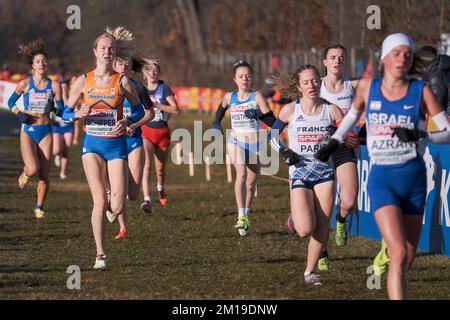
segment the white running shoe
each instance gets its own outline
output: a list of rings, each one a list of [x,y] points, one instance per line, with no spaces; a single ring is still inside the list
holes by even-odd
[[[323,285],[322,284],[320,281],[319,276],[314,273],[310,273],[304,276],[305,282],[306,284],[315,286],[319,285]]]
[[[60,157],[59,155],[55,155],[54,158],[54,162],[56,167],[60,167]]]
[[[110,223],[114,223],[117,217],[117,215],[112,212],[108,210],[106,212],[106,216],[108,220]]]
[[[96,264],[92,267],[96,270],[105,270],[107,268],[106,255],[104,254],[102,255],[97,255],[95,263]]]
[[[60,179],[65,180],[67,177],[67,175],[63,173],[60,173]]]

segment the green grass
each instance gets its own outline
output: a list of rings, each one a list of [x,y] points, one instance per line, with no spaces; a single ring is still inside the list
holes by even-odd
[[[289,235],[285,230],[285,221],[289,208],[288,184],[262,176],[258,181],[258,193],[251,216],[252,224],[248,237],[240,237],[234,227],[236,212],[233,185],[226,182],[226,173],[224,165],[213,165],[212,181],[206,183],[203,166],[197,165],[194,179],[189,177],[187,165],[176,166],[170,162],[168,169],[167,191],[170,205],[165,209],[155,206],[153,215],[144,216],[138,208],[140,201],[128,203],[130,239],[120,242],[113,241],[113,236],[118,232],[118,225],[106,224],[106,247],[110,270],[96,273],[92,268],[96,256],[90,221],[92,202],[81,164],[80,145],[72,148],[69,178],[64,181],[59,180],[57,169],[52,167],[50,192],[45,206],[48,217],[43,221],[36,221],[33,215],[36,179],[32,180],[25,191],[18,190],[16,182],[22,168],[18,138],[1,138],[0,154],[0,299],[272,299],[383,299],[387,298],[385,276],[380,290],[370,290],[366,288],[367,276],[366,271],[379,247],[378,242],[360,238],[351,238],[346,247],[338,248],[334,245],[334,231],[330,235],[331,269],[321,275],[323,286],[311,288],[302,283],[308,240]],[[444,256],[419,254],[409,275],[409,298],[414,299],[450,299],[450,259]],[[81,290],[68,290],[66,268],[71,265],[78,265],[81,269]],[[183,127],[191,129],[193,119],[212,120],[203,115],[186,113],[172,120],[172,128]],[[279,175],[286,175],[285,167]]]

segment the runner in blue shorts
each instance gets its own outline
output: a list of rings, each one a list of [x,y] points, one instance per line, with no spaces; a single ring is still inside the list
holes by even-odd
[[[339,108],[320,98],[320,75],[318,69],[311,65],[303,65],[298,69],[291,82],[287,88],[279,88],[285,95],[296,99],[282,108],[278,118],[271,128],[270,143],[272,147],[283,155],[286,162],[289,166],[291,214],[295,230],[302,237],[311,236],[308,248],[308,254],[304,277],[305,283],[309,285],[321,285],[319,277],[315,272],[320,257],[327,244],[329,229],[329,222],[333,207],[335,191],[335,176],[332,161],[320,161],[314,158],[314,153],[329,141],[332,129],[343,116]],[[289,148],[285,148],[278,139],[279,134],[288,125],[288,134]]]
[[[154,115],[153,104],[150,98],[147,94],[146,89],[142,83],[131,78],[132,74],[132,56],[117,56],[114,65],[114,70],[129,77],[132,84],[137,94],[145,109],[145,114],[143,118],[127,127],[127,133],[126,137],[127,143],[128,165],[128,199],[132,200],[136,200],[139,195],[142,183],[143,172],[145,157],[143,145],[141,125],[153,119]],[[115,236],[114,240],[126,239],[128,235],[127,224],[127,215],[122,213],[118,218],[120,228],[119,233]],[[126,117],[130,116],[133,110],[131,103],[125,97],[123,110]]]
[[[367,144],[372,168],[369,176],[368,189],[372,208],[375,213],[375,219],[384,241],[380,252],[374,262],[374,272],[379,275],[383,272],[389,261],[388,281],[387,279],[389,299],[403,299],[407,297],[406,286],[406,274],[413,261],[420,235],[426,196],[426,170],[416,142],[421,136],[420,131],[424,126],[425,112],[429,113],[441,132],[427,134],[426,139],[436,143],[450,143],[450,136],[448,118],[429,87],[419,80],[408,80],[407,75],[412,65],[412,57],[413,43],[410,37],[400,32],[387,37],[382,44],[381,63],[384,75],[380,78],[361,80],[357,90],[354,104],[327,145],[316,154],[317,159],[326,160],[339,146],[340,142],[353,127],[364,110],[366,111]]]
[[[104,218],[108,203],[108,199],[105,184],[106,174],[108,175],[111,189],[110,207],[112,214],[106,217],[113,222],[117,216],[122,214],[126,211],[127,183],[127,173],[128,169],[127,156],[126,128],[141,119],[145,114],[141,103],[129,78],[114,71],[113,64],[116,52],[123,54],[124,50],[131,50],[130,41],[119,40],[133,35],[127,30],[120,27],[113,30],[108,29],[94,41],[94,52],[97,68],[77,78],[62,116],[63,121],[73,121],[78,118],[83,118],[85,123],[84,127],[85,133],[82,146],[82,162],[94,203],[91,219],[97,254],[94,269],[107,269],[107,262],[103,244],[104,232]],[[126,97],[133,107],[131,115],[125,117],[123,109],[123,102]],[[74,111],[74,106],[82,96],[84,103],[78,111]]]
[[[54,158],[55,166],[60,168],[60,178],[63,180],[67,178],[67,173],[69,158],[69,151],[72,145],[74,133],[74,122],[66,123],[63,121],[61,117],[53,113],[52,119],[53,121],[52,129],[53,135],[53,154]],[[61,83],[63,100],[67,103],[68,96],[67,83]]]
[[[235,196],[238,209],[238,218],[235,228],[241,236],[247,235],[249,230],[250,221],[248,217],[255,193],[257,178],[260,172],[259,152],[262,144],[259,140],[260,120],[266,122],[271,126],[275,120],[274,116],[262,94],[252,89],[253,70],[248,62],[241,60],[233,65],[234,81],[239,90],[226,93],[216,112],[216,116],[212,126],[223,132],[221,122],[228,108],[230,112],[231,122],[231,132],[227,140],[227,147],[231,161],[234,166],[236,171],[235,192]]]
[[[22,129],[20,135],[20,147],[24,164],[24,168],[22,173],[19,178],[18,184],[20,189],[25,188],[29,178],[38,175],[39,179],[37,190],[37,199],[34,211],[36,219],[43,219],[45,215],[43,207],[49,188],[49,173],[51,165],[52,149],[52,140],[50,120],[50,115],[52,111],[60,113],[64,106],[61,94],[61,87],[59,83],[51,80],[48,76],[48,57],[44,50],[44,45],[42,41],[37,40],[20,47],[20,52],[32,69],[32,74],[26,79],[19,82],[15,90],[8,101],[9,108],[17,115],[19,120],[22,124]],[[23,95],[24,110],[20,111],[16,104],[21,95]],[[57,112],[53,109],[56,100]]]

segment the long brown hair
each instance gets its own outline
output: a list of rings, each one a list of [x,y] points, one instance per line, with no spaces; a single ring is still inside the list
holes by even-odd
[[[26,44],[23,44],[19,46],[19,53],[27,64],[31,66],[33,64],[33,60],[36,55],[41,54],[45,56],[48,60],[48,55],[45,53],[44,48],[44,43],[42,39],[38,39],[33,41]]]
[[[274,88],[280,91],[283,97],[285,97],[291,100],[294,100],[302,96],[298,89],[299,81],[299,76],[301,72],[308,69],[313,70],[316,75],[320,78],[320,73],[317,67],[313,65],[309,64],[304,64],[297,69],[295,73],[291,75],[283,74],[273,77],[274,81]]]

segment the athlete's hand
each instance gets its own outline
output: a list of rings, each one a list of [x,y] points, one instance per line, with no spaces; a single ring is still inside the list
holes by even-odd
[[[132,124],[126,128],[126,131],[127,135],[132,136],[133,136],[134,133],[136,129],[137,128],[133,125],[135,124]]]
[[[19,121],[24,124],[27,124],[28,123],[30,119],[29,115],[23,112],[19,111],[17,113],[16,111],[16,116],[17,116]]]
[[[78,119],[86,117],[89,113],[90,111],[90,107],[85,103],[83,103],[80,108],[80,109],[75,112],[75,118]]]
[[[317,159],[324,162],[328,161],[328,160],[331,155],[331,154],[335,152],[339,146],[340,142],[334,139],[330,139],[330,142],[326,145],[316,152],[315,157]]]
[[[117,134],[124,132],[126,132],[128,123],[128,119],[126,118],[124,118],[116,122],[115,126],[113,127],[112,131]]]
[[[409,142],[418,141],[422,136],[420,131],[416,129],[410,129],[402,127],[394,127],[393,130],[391,137],[394,137],[395,134],[398,137],[400,141],[405,142]]]
[[[287,148],[282,152],[285,162],[288,166],[295,165],[300,162],[300,158],[298,154],[291,150],[292,149]]]
[[[244,115],[248,118],[251,119],[258,120],[261,115],[262,115],[260,110],[254,109],[247,109],[244,111]]]
[[[218,121],[214,121],[212,122],[213,128],[216,128],[214,129],[219,130],[223,135],[223,129],[221,123]]]
[[[349,148],[358,148],[360,145],[360,143],[358,135],[352,131],[350,131],[347,135],[346,139],[344,140],[344,144]]]

